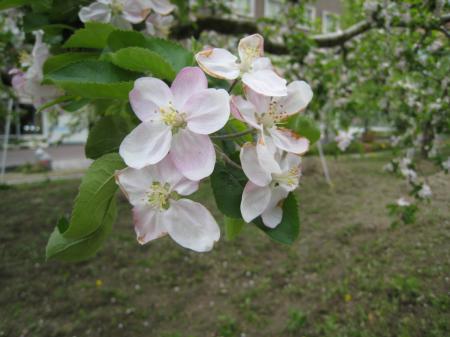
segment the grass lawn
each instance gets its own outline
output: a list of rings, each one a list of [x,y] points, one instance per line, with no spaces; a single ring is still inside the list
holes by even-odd
[[[211,253],[199,254],[180,248],[167,237],[142,247],[136,243],[129,206],[125,200],[120,200],[120,214],[114,230],[106,245],[93,260],[78,265],[44,261],[45,244],[59,216],[70,211],[79,182],[71,181],[22,186],[0,192],[0,336],[15,336],[50,337],[54,336],[187,337],[343,336],[390,336],[394,337],[425,336],[450,336],[450,175],[430,175],[429,182],[434,194],[432,202],[422,207],[416,224],[391,228],[385,205],[406,194],[407,188],[403,181],[380,171],[387,159],[342,157],[329,162],[335,188],[331,191],[325,183],[316,158],[306,158],[304,175],[298,193],[301,222],[301,238],[292,246],[284,246],[273,242],[255,227],[249,225],[235,241],[229,243],[223,238]],[[219,218],[207,186],[196,194]]]

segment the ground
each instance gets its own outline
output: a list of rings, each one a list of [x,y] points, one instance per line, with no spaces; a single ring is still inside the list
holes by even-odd
[[[430,176],[429,181],[434,193],[433,202],[422,206],[417,223],[391,228],[386,205],[406,193],[407,189],[402,180],[382,172],[381,168],[387,159],[380,157],[362,158],[349,156],[329,160],[330,168],[335,187],[331,189],[325,184],[316,158],[305,158],[305,174],[298,192],[301,221],[301,237],[293,246],[285,246],[273,242],[250,224],[234,242],[222,239],[211,253],[199,254],[180,248],[167,237],[145,246],[137,245],[132,227],[129,204],[121,198],[119,217],[113,233],[106,245],[93,260],[76,265],[44,260],[44,247],[58,217],[69,212],[79,181],[70,181],[25,185],[1,191],[0,274],[0,336],[85,336],[130,337],[147,336],[164,337],[253,336],[257,337],[302,336],[386,336],[399,337],[428,336],[450,336],[450,300],[448,295],[450,268],[449,244],[450,234],[450,176],[441,173]],[[197,196],[219,217],[206,186]]]

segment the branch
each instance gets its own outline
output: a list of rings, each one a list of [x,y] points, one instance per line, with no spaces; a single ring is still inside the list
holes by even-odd
[[[171,37],[175,39],[181,39],[193,36],[197,38],[202,31],[214,31],[226,35],[235,35],[260,33],[257,24],[252,21],[244,21],[220,18],[216,17],[206,17],[202,18],[198,18],[195,22],[173,27],[171,33]],[[355,37],[368,31],[374,28],[381,27],[380,22],[365,19],[340,32],[312,35],[311,38],[319,48],[329,48],[339,46]],[[265,49],[268,53],[281,55],[290,53],[284,44],[275,43],[265,40]],[[438,24],[428,28],[442,31],[442,27],[450,22],[450,13],[440,17]],[[404,27],[408,26],[407,22],[400,21],[392,27]]]

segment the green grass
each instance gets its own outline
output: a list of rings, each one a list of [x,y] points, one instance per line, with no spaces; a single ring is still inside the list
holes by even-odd
[[[382,172],[383,158],[375,156],[368,158],[342,157],[328,161],[335,186],[331,191],[325,183],[316,158],[305,158],[304,175],[298,193],[301,222],[301,238],[290,247],[275,243],[250,224],[235,241],[228,242],[223,238],[211,253],[199,254],[180,248],[167,237],[141,247],[136,243],[129,206],[124,199],[120,199],[120,214],[112,235],[105,246],[93,260],[76,265],[44,260],[44,250],[47,238],[59,216],[69,212],[79,181],[70,181],[24,186],[0,191],[0,336],[91,336],[124,337],[153,336],[157,337],[252,336],[258,337],[273,336],[361,337],[380,336],[405,337],[423,336],[444,337],[450,335],[449,265],[450,213],[450,177],[441,174],[429,176],[429,182],[435,195],[431,204],[422,207],[416,224],[392,228],[385,206],[407,192],[407,188],[403,181]],[[205,203],[221,221],[206,185],[195,197]]]

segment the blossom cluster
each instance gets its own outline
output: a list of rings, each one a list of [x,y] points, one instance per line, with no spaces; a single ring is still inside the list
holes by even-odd
[[[95,22],[110,23],[119,28],[128,30],[132,28],[134,24],[145,22],[146,32],[151,35],[167,35],[170,27],[173,21],[173,16],[169,14],[174,11],[175,6],[171,4],[169,0],[98,0],[85,7],[82,7],[79,13],[79,17],[82,22]]]
[[[207,49],[196,54],[196,61],[200,67],[186,67],[180,71],[170,86],[158,78],[146,77],[137,79],[129,96],[131,107],[141,123],[125,137],[120,146],[119,152],[128,167],[116,173],[116,180],[133,206],[135,229],[139,242],[143,244],[167,234],[181,246],[200,252],[211,250],[220,235],[219,227],[209,211],[202,204],[183,198],[197,191],[200,181],[213,173],[216,160],[215,146],[209,136],[223,128],[231,117],[246,123],[255,134],[253,141],[244,144],[240,150],[240,163],[248,181],[243,192],[240,209],[244,220],[250,222],[260,216],[267,227],[274,228],[282,221],[282,201],[299,185],[301,157],[309,148],[309,141],[286,127],[286,119],[304,110],[314,95],[308,84],[302,81],[295,81],[289,84],[274,70],[269,59],[263,56],[263,37],[257,34],[241,39],[238,47],[239,59],[228,51],[220,48]],[[213,77],[233,81],[231,88],[242,79],[244,97],[231,95],[223,89],[208,88],[208,82],[205,73]]]

